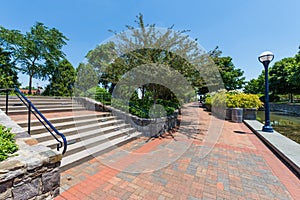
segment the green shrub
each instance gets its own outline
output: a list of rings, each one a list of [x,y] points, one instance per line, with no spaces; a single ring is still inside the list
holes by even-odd
[[[280,101],[280,97],[277,95],[272,94],[270,95],[269,96],[269,102],[279,102]],[[259,101],[265,102],[265,96],[264,95],[259,98],[261,100]]]
[[[12,154],[18,150],[18,145],[16,144],[14,138],[15,136],[12,132],[11,134],[11,129],[7,129],[2,125],[0,123],[0,161],[2,161],[8,158],[8,156]]]
[[[96,100],[107,105],[110,105],[111,103],[111,95],[110,93],[106,91],[107,90],[98,86],[97,86],[95,87],[94,87],[88,90],[87,91],[86,93],[81,95],[82,96],[86,96]]]
[[[212,97],[208,95],[209,96],[206,96],[205,100],[205,104],[211,106],[212,104]]]
[[[247,94],[237,91],[232,91],[220,90],[220,91],[212,93],[211,93],[207,96],[205,100],[207,105],[211,105],[214,107],[225,108],[223,107],[234,108],[256,108],[256,109],[262,106],[262,102],[260,100],[258,95],[252,94]]]

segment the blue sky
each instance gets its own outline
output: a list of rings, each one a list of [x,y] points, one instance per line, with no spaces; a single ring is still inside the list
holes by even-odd
[[[283,1],[275,0],[187,0],[183,1],[177,0],[88,0],[31,0],[27,1],[21,0],[2,0],[0,6],[0,25],[10,29],[16,29],[26,32],[37,21],[43,22],[47,26],[56,28],[69,38],[68,45],[63,48],[69,61],[76,67],[83,61],[86,53],[100,43],[112,36],[108,29],[119,31],[126,30],[125,25],[134,25],[135,16],[142,12],[145,22],[150,24],[154,23],[159,27],[168,27],[174,24],[174,30],[181,30],[188,29],[192,31],[188,34],[193,38],[198,38],[198,42],[208,51],[213,49],[218,45],[224,56],[231,56],[236,67],[243,69],[247,80],[255,78],[260,74],[263,67],[257,60],[258,55],[265,50],[271,50],[275,55],[274,61],[297,54],[300,43],[300,0],[287,0]],[[20,80],[23,85],[28,85],[27,77],[22,76]],[[37,80],[33,84],[36,86]]]

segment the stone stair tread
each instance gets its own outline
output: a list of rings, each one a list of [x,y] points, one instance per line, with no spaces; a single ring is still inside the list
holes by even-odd
[[[85,138],[86,138],[90,136],[92,137],[88,139],[84,139],[84,142],[80,141],[76,141],[75,143],[68,144],[68,150],[72,150],[80,147],[82,144],[87,145],[97,142],[99,138],[105,139],[109,138],[109,137],[127,132],[131,130],[134,130],[134,128],[124,128],[125,125],[121,125],[123,126],[117,126],[111,127],[111,126],[103,128],[101,131],[99,129],[90,131],[88,131],[78,134],[67,136],[66,137],[68,142],[71,142],[78,139]],[[46,141],[38,143],[41,144],[45,146],[50,146],[58,143],[57,142],[56,140],[48,140]],[[109,130],[111,130],[111,132],[103,134],[100,132],[104,132]],[[58,139],[60,138],[58,135]]]
[[[76,105],[70,104],[62,104],[58,105],[42,105],[34,106],[39,109],[48,108],[54,108],[59,107],[57,108],[64,107],[82,107],[81,105],[77,104]],[[26,106],[22,104],[21,106],[8,106],[8,110],[13,109],[27,109],[27,107]],[[0,106],[1,109],[5,109],[5,106]]]
[[[99,113],[83,114],[85,115],[79,114],[81,115],[66,116],[62,117],[48,118],[47,118],[52,124],[57,123],[54,121],[60,121],[67,120],[74,121],[74,119],[79,120],[81,118],[89,118],[91,117],[96,118],[100,118],[104,116],[110,115],[112,113],[106,112],[99,112]],[[22,124],[28,125],[28,121],[26,120],[24,121],[18,121],[18,124],[22,126]],[[31,123],[35,123],[40,121],[39,120],[31,120]]]
[[[96,124],[90,124],[78,127],[75,126],[75,127],[64,129],[60,129],[59,131],[67,137],[67,133],[77,131],[75,132],[91,128],[98,127],[100,128],[103,125],[118,123],[120,123],[124,121],[122,120],[109,120],[109,121],[94,123]],[[49,135],[50,133],[45,129],[46,130],[42,133],[41,133],[30,135],[37,139],[44,137]]]
[[[47,111],[51,112],[58,111],[63,111],[78,110],[85,110],[85,108],[81,107],[72,107],[68,108],[61,108],[45,109],[39,109],[40,112],[47,112]],[[8,114],[23,113],[28,112],[28,109],[24,110],[10,110],[9,109]]]
[[[141,133],[139,132],[134,132],[127,136],[117,138],[101,144],[95,146],[70,155],[63,157],[61,164],[62,169],[63,168],[65,168],[69,165],[87,157],[105,150],[106,149],[108,149],[125,141],[128,140],[132,139],[141,135]]]
[[[83,119],[74,121],[74,120],[72,121],[56,123],[53,123],[51,122],[54,127],[58,127],[72,125],[73,123],[76,127],[77,122],[79,125],[80,123],[89,122],[95,122],[99,120],[104,120],[106,121],[117,118],[114,116],[108,116],[110,117],[95,118]],[[40,126],[35,126],[31,127],[31,131],[42,130],[40,129],[44,129],[46,128],[42,125],[38,125]]]
[[[107,133],[92,137],[88,139],[84,140],[85,141],[91,141],[89,142],[83,142],[86,144],[93,143],[93,141],[97,141],[97,137],[101,138],[102,136],[105,140],[106,137],[107,139],[109,135],[111,138],[110,134],[116,134],[116,133],[120,134],[120,130],[121,131],[125,132],[130,130],[134,130],[134,128],[123,128],[127,125],[125,124],[121,124],[123,125],[112,126],[106,127],[100,130],[98,129],[90,131],[88,131],[78,134],[67,136],[66,137],[66,138],[68,142],[72,142],[72,141],[90,136],[96,135],[102,132],[112,130],[111,132]],[[49,146],[53,145],[57,143],[57,141],[53,139],[54,140],[49,140],[42,142],[38,143],[45,146]],[[82,145],[82,141],[79,141],[68,145],[68,149],[70,150],[80,147],[77,145]],[[60,139],[59,135],[58,138],[59,139]]]

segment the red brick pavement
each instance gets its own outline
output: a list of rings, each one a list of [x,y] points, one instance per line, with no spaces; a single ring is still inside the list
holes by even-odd
[[[146,142],[148,138],[140,138],[125,145],[64,172],[61,177],[61,193],[55,200],[70,199],[164,199],[267,199],[300,199],[300,181],[244,124],[225,122],[220,137],[212,150],[205,156],[201,155],[202,150],[208,146],[204,141],[212,117],[201,109],[194,107],[190,107],[199,111],[199,123],[197,127],[198,132],[189,135],[190,145],[182,156],[162,168],[157,170],[132,173],[138,159],[149,164],[165,162],[167,155],[163,154],[154,160],[144,161],[144,154],[160,150],[167,150],[171,140],[179,143],[183,133],[180,129],[170,137],[170,134],[164,138],[157,138]],[[103,162],[111,159],[112,163]],[[123,155],[124,151],[131,152]]]

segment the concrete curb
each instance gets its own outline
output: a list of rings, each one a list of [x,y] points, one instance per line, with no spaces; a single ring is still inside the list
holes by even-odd
[[[261,131],[263,124],[259,122],[256,120],[242,120],[245,124],[253,133],[257,135],[260,140],[272,151],[274,152],[276,156],[286,164],[293,172],[299,179],[300,177],[300,144],[299,144],[275,131],[272,133],[265,132]]]

